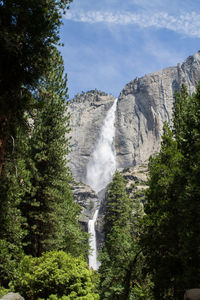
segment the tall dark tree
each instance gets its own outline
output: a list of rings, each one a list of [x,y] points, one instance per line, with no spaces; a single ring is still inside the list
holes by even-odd
[[[192,96],[186,95],[186,88],[183,87],[182,92],[176,96],[175,101],[174,114],[175,134],[179,148],[184,157],[182,168],[183,179],[182,192],[180,196],[182,206],[181,209],[181,213],[182,219],[180,231],[180,243],[182,247],[181,255],[184,272],[183,280],[186,288],[191,288],[200,284],[199,280],[199,276],[194,274],[200,274],[200,251],[199,253],[200,245],[199,233],[200,227],[199,221],[200,215],[200,183],[199,179],[200,173],[200,163],[199,165],[200,157],[200,84],[198,84],[196,92]],[[178,111],[177,104],[181,103],[183,107],[182,111]],[[176,120],[181,117],[182,122],[178,126]]]
[[[100,276],[101,299],[128,299],[129,287],[129,279],[126,278],[130,263],[133,257],[131,232],[130,225],[131,207],[129,198],[126,191],[125,181],[119,172],[116,172],[112,181],[108,188],[107,196],[106,197],[107,205],[104,230],[105,230],[105,241],[100,260],[101,260],[101,265],[99,270]]]
[[[152,274],[152,278],[155,286],[154,293],[155,299],[179,299],[180,278],[184,271],[181,264],[179,256],[180,245],[178,236],[180,219],[179,204],[178,198],[181,187],[180,179],[181,173],[181,166],[182,156],[178,150],[177,143],[173,138],[173,134],[166,123],[164,126],[160,153],[155,157],[150,159],[149,166],[149,188],[147,191],[147,203],[145,207],[146,216],[144,218],[144,232],[141,238],[143,250],[146,258],[148,271]]]
[[[155,287],[154,291],[155,299],[180,299],[185,291],[183,290],[199,286],[200,262],[200,241],[198,232],[200,231],[199,219],[200,217],[200,185],[199,181],[200,169],[199,161],[200,155],[200,85],[198,85],[196,92],[191,96],[187,93],[186,87],[182,86],[181,92],[175,94],[174,113],[174,125],[173,129],[175,140],[170,129],[165,124],[164,129],[163,140],[160,153],[154,158],[151,158],[149,165],[150,176],[147,194],[148,201],[145,207],[146,215],[144,219],[144,233],[141,239],[147,261],[148,270],[152,274]]]
[[[4,162],[2,172],[0,176],[0,217],[1,221],[0,226],[0,285],[6,286],[11,278],[12,279],[16,270],[16,265],[19,261],[23,253],[23,240],[26,235],[26,231],[24,228],[25,220],[21,213],[20,207],[22,199],[26,192],[30,190],[30,179],[31,175],[26,166],[26,163],[28,159],[28,141],[26,133],[18,127],[16,122],[15,126],[10,126],[13,128],[9,128],[9,137],[6,145]],[[26,117],[24,117],[24,123],[26,123]],[[13,125],[16,120],[12,120]]]
[[[59,28],[61,24],[62,12],[72,0],[51,0],[47,1],[41,0],[2,0],[0,3],[0,52],[1,56],[0,65],[0,172],[1,174],[4,153],[10,124],[15,117],[20,121],[23,116],[24,111],[31,108],[32,103],[31,98],[32,91],[40,78],[47,71],[49,64],[49,59],[53,47],[59,42]]]
[[[36,110],[32,120],[33,124],[33,128],[30,139],[30,157],[33,159],[30,168],[32,175],[31,181],[32,187],[31,192],[26,194],[22,208],[23,214],[27,219],[28,228],[28,234],[26,238],[27,245],[26,252],[35,256],[40,256],[43,252],[58,249],[66,250],[75,255],[77,255],[84,251],[84,245],[80,244],[84,242],[84,238],[79,228],[77,219],[80,209],[78,205],[74,203],[70,187],[71,175],[67,166],[67,155],[69,151],[69,115],[67,112],[67,104],[66,100],[67,96],[67,79],[64,73],[63,61],[58,51],[54,51],[54,55],[51,60],[52,69],[40,82],[38,88],[38,92],[35,96],[38,103],[42,105]]]

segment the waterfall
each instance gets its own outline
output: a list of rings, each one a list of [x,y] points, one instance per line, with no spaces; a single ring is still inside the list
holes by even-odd
[[[97,270],[98,268],[97,253],[96,238],[95,223],[97,219],[98,213],[98,208],[95,212],[95,213],[92,220],[89,220],[88,225],[88,233],[90,233],[90,242],[91,252],[88,257],[89,264],[90,265],[88,266],[93,268],[93,270]]]
[[[100,132],[100,134],[90,160],[87,166],[86,184],[92,187],[97,193],[101,190],[106,187],[111,180],[114,173],[116,169],[116,160],[114,147],[113,143],[115,134],[115,115],[117,100],[115,100],[114,104],[110,109],[107,114]]]
[[[116,111],[117,99],[109,110],[104,120],[103,124],[101,128],[99,137],[96,144],[90,160],[87,166],[86,184],[92,187],[97,193],[106,187],[111,180],[113,176],[116,169],[116,159],[114,146],[115,128],[115,113]],[[90,239],[89,243],[92,250],[89,256],[89,267],[91,267],[95,270],[98,269],[97,253],[96,240],[95,223],[97,219],[98,215],[98,209],[96,209],[92,220],[89,220],[88,227],[88,232],[90,235]]]

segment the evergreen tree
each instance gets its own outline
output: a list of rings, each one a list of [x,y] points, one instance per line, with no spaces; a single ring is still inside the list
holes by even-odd
[[[106,198],[107,204],[104,229],[105,233],[105,241],[102,253],[100,257],[101,265],[99,270],[100,274],[100,279],[101,299],[128,299],[130,280],[127,276],[130,264],[133,258],[133,252],[132,248],[133,246],[130,227],[130,223],[131,209],[130,200],[127,194],[124,180],[120,173],[116,172],[109,186]]]
[[[200,97],[200,84],[198,84],[196,92],[191,96],[187,95],[185,86],[181,93],[175,97],[174,119],[176,139],[177,139],[179,148],[184,157],[182,165],[182,191],[180,194],[180,199],[181,207],[180,205],[181,217],[180,229],[179,236],[180,234],[181,253],[180,253],[184,270],[184,274],[182,280],[185,284],[185,288],[191,288],[200,284],[199,277],[194,274],[200,274],[200,251],[199,253],[200,245],[199,235],[200,227],[199,221],[200,215],[200,204],[199,200],[200,196],[200,184],[199,180],[200,172]],[[183,111],[178,111],[177,106],[180,101],[183,107]],[[180,117],[182,121],[181,124],[178,128],[176,120]]]
[[[26,169],[26,164],[28,149],[27,136],[21,128],[17,127],[17,123],[15,119],[11,121],[16,125],[10,127],[9,134],[9,139],[8,139],[5,151],[5,157],[2,172],[0,176],[0,217],[1,221],[0,228],[0,285],[7,286],[9,280],[13,278],[17,263],[23,254],[23,240],[26,235],[26,230],[23,229],[25,221],[20,210],[21,201],[26,192],[30,190],[30,172]],[[24,123],[26,122],[26,118],[24,118]]]
[[[39,79],[44,75],[48,68],[52,49],[59,42],[59,28],[61,24],[62,13],[68,6],[71,0],[52,0],[48,1],[40,0],[2,0],[0,3],[0,18],[1,22],[0,31],[0,51],[1,55],[0,68],[0,172],[1,174],[4,154],[6,146],[6,142],[9,135],[9,129],[16,114],[20,125],[25,111],[31,108],[33,104],[31,95]]]
[[[183,292],[185,286],[181,282],[182,275],[184,271],[183,266],[181,263],[180,252],[179,228],[181,221],[179,195],[182,188],[181,181],[182,172],[181,170],[182,156],[177,147],[177,142],[173,139],[173,135],[167,124],[165,124],[163,130],[163,135],[160,153],[155,157],[150,159],[149,166],[149,188],[147,191],[147,203],[145,207],[146,216],[144,218],[144,232],[141,239],[144,254],[146,258],[146,263],[148,271],[152,274],[152,279],[155,285],[154,292],[155,299],[179,299]]]
[[[70,187],[71,175],[67,166],[67,155],[69,151],[69,116],[67,113],[67,87],[66,89],[67,79],[63,72],[63,62],[61,57],[57,51],[54,51],[54,55],[51,62],[52,69],[40,82],[36,96],[38,103],[42,105],[35,112],[33,119],[33,128],[30,139],[30,144],[31,148],[30,155],[32,162],[30,169],[32,174],[31,183],[32,185],[31,192],[26,194],[22,208],[23,214],[27,220],[27,226],[28,234],[26,238],[27,245],[26,252],[35,256],[39,256],[45,251],[49,251],[55,249],[61,249],[69,251],[75,255],[85,252],[85,248],[82,244],[84,238],[78,226],[78,216],[80,209],[78,205],[74,203]]]
[[[199,181],[200,169],[199,161],[200,155],[200,85],[198,85],[196,93],[191,96],[189,95],[185,86],[182,86],[181,92],[175,94],[174,113],[174,129],[175,141],[172,133],[166,125],[164,127],[163,140],[160,153],[155,158],[151,158],[149,165],[150,176],[147,194],[148,201],[145,207],[146,216],[144,219],[144,233],[141,239],[147,261],[148,271],[152,274],[155,287],[154,291],[155,299],[180,299],[185,289],[192,288],[199,285],[200,261],[200,242],[198,233],[200,230],[199,220],[200,216],[200,204],[199,200],[200,194],[200,185]]]

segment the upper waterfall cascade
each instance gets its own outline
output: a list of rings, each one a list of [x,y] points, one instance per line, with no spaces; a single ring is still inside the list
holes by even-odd
[[[114,173],[116,169],[116,159],[114,146],[115,128],[115,115],[117,103],[116,99],[114,103],[109,110],[103,123],[100,133],[99,138],[97,141],[94,151],[88,164],[87,169],[86,183],[92,187],[97,193],[106,187],[111,180]],[[88,232],[90,235],[90,239],[89,243],[92,250],[88,258],[89,260],[89,267],[97,271],[99,264],[97,257],[96,236],[95,227],[95,223],[97,219],[98,215],[98,209],[94,213],[93,219],[89,221],[88,226]]]
[[[94,189],[97,193],[101,190],[106,187],[111,180],[114,173],[116,169],[116,159],[114,146],[115,128],[115,115],[117,103],[117,99],[109,110],[107,114],[100,132],[100,134],[90,160],[87,166],[86,183]]]

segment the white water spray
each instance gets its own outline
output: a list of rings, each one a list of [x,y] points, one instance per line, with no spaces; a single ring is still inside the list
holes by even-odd
[[[116,169],[116,159],[114,147],[115,127],[115,113],[116,111],[117,99],[109,110],[107,114],[100,132],[100,135],[96,145],[93,153],[87,167],[86,183],[94,189],[97,193],[106,187],[111,180],[113,176]],[[94,215],[92,220],[89,220],[88,227],[88,232],[90,235],[90,239],[89,243],[92,250],[88,258],[89,260],[89,267],[97,271],[99,264],[97,257],[96,236],[95,227],[95,223],[97,219],[98,215],[98,208]]]
[[[104,121],[103,125],[101,129],[100,135],[91,158],[88,164],[87,168],[86,183],[94,189],[97,193],[104,188],[105,188],[112,178],[116,169],[116,160],[114,147],[113,143],[115,134],[115,115],[117,100],[116,100],[113,105],[108,112]]]
[[[98,215],[98,210],[96,210],[92,220],[89,220],[88,225],[88,232],[90,235],[90,243],[91,251],[88,257],[89,265],[90,268],[93,268],[93,270],[97,270],[98,269],[99,263],[97,259],[97,251],[96,238],[95,223],[97,219]]]

